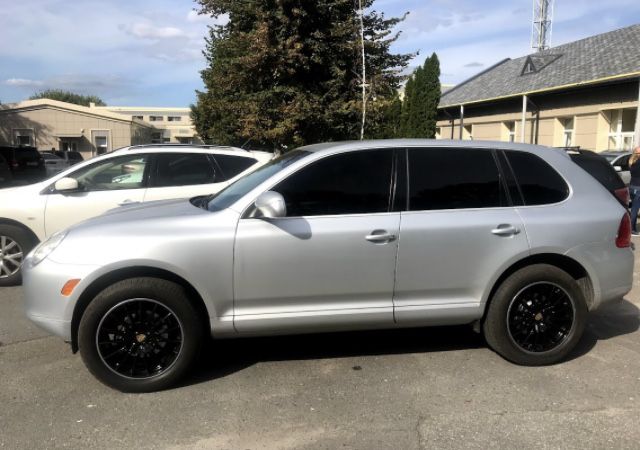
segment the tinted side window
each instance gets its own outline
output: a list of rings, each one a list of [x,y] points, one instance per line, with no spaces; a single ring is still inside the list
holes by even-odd
[[[212,183],[216,182],[215,177],[215,172],[211,162],[206,154],[172,153],[162,153],[156,155],[156,175],[154,185],[158,187],[191,185]]]
[[[111,158],[88,165],[69,174],[69,177],[75,178],[78,182],[80,187],[87,191],[119,190],[124,189],[136,189],[145,187],[145,182],[147,170],[148,155],[137,154]]]
[[[505,191],[501,183],[499,171],[491,150],[459,148],[427,148],[409,150],[409,170],[410,210],[432,210],[499,207],[508,205]]]
[[[530,153],[514,151],[505,151],[510,165],[516,178],[523,196],[525,205],[536,205],[557,203],[567,198],[569,192],[569,188],[563,179],[552,167],[539,157]]]
[[[286,203],[288,216],[306,216],[375,213],[389,211],[393,150],[379,150],[357,151],[327,157],[300,170],[281,182],[271,189],[283,195]]]
[[[218,181],[225,181],[236,176],[257,162],[256,159],[249,157],[215,154],[214,158],[218,164],[222,171],[222,175],[218,177]]]

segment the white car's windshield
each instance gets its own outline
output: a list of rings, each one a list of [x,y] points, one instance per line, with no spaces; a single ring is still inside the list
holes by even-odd
[[[279,157],[262,166],[254,171],[231,184],[221,191],[211,196],[207,197],[207,209],[213,212],[228,208],[229,206],[276,173],[297,161],[309,155],[310,152],[302,150],[294,150]]]

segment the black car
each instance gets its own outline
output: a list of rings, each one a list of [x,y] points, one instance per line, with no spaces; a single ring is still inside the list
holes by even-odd
[[[9,165],[4,157],[0,153],[0,188],[7,186],[11,182],[12,178],[12,174]]]
[[[46,178],[46,170],[43,157],[37,149],[33,147],[22,147],[0,146],[0,153],[7,162],[11,172],[14,183],[27,183],[39,181]]]
[[[629,207],[629,191],[626,185],[613,167],[606,158],[592,151],[574,148],[565,149],[572,160],[583,169],[590,174],[597,180],[619,200],[625,207]]]

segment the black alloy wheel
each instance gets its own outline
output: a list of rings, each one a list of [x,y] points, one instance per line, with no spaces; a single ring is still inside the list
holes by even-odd
[[[507,324],[510,337],[522,349],[529,352],[545,352],[553,349],[562,344],[568,337],[574,322],[575,309],[571,298],[564,289],[554,283],[544,282],[539,282],[528,286],[518,292],[512,301],[507,314]]]
[[[164,372],[174,364],[181,352],[183,341],[183,327],[173,311],[166,306],[154,300],[141,298],[122,301],[110,309],[101,320],[96,333],[96,344],[100,357],[105,365],[119,375],[131,378],[146,378],[158,375]]]
[[[490,347],[505,359],[521,365],[538,366],[558,363],[566,358],[580,340],[586,324],[588,312],[585,292],[576,279],[559,267],[547,264],[534,264],[517,270],[502,281],[491,298],[482,325],[483,333]]]
[[[209,333],[206,318],[196,304],[197,299],[192,299],[181,285],[164,279],[148,277],[138,277],[115,282],[101,291],[92,299],[80,318],[77,341],[82,358],[89,371],[101,382],[115,389],[125,392],[152,392],[172,387],[185,375],[196,358],[205,335]]]

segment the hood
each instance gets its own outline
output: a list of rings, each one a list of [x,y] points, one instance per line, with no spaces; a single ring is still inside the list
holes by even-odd
[[[84,221],[70,228],[73,229],[81,229],[104,225],[109,225],[113,227],[120,225],[126,228],[130,227],[134,223],[149,223],[171,219],[183,218],[188,216],[211,215],[211,213],[207,211],[197,207],[190,203],[189,199],[178,199],[176,200],[165,200],[149,202],[116,208],[110,210],[99,216]]]

